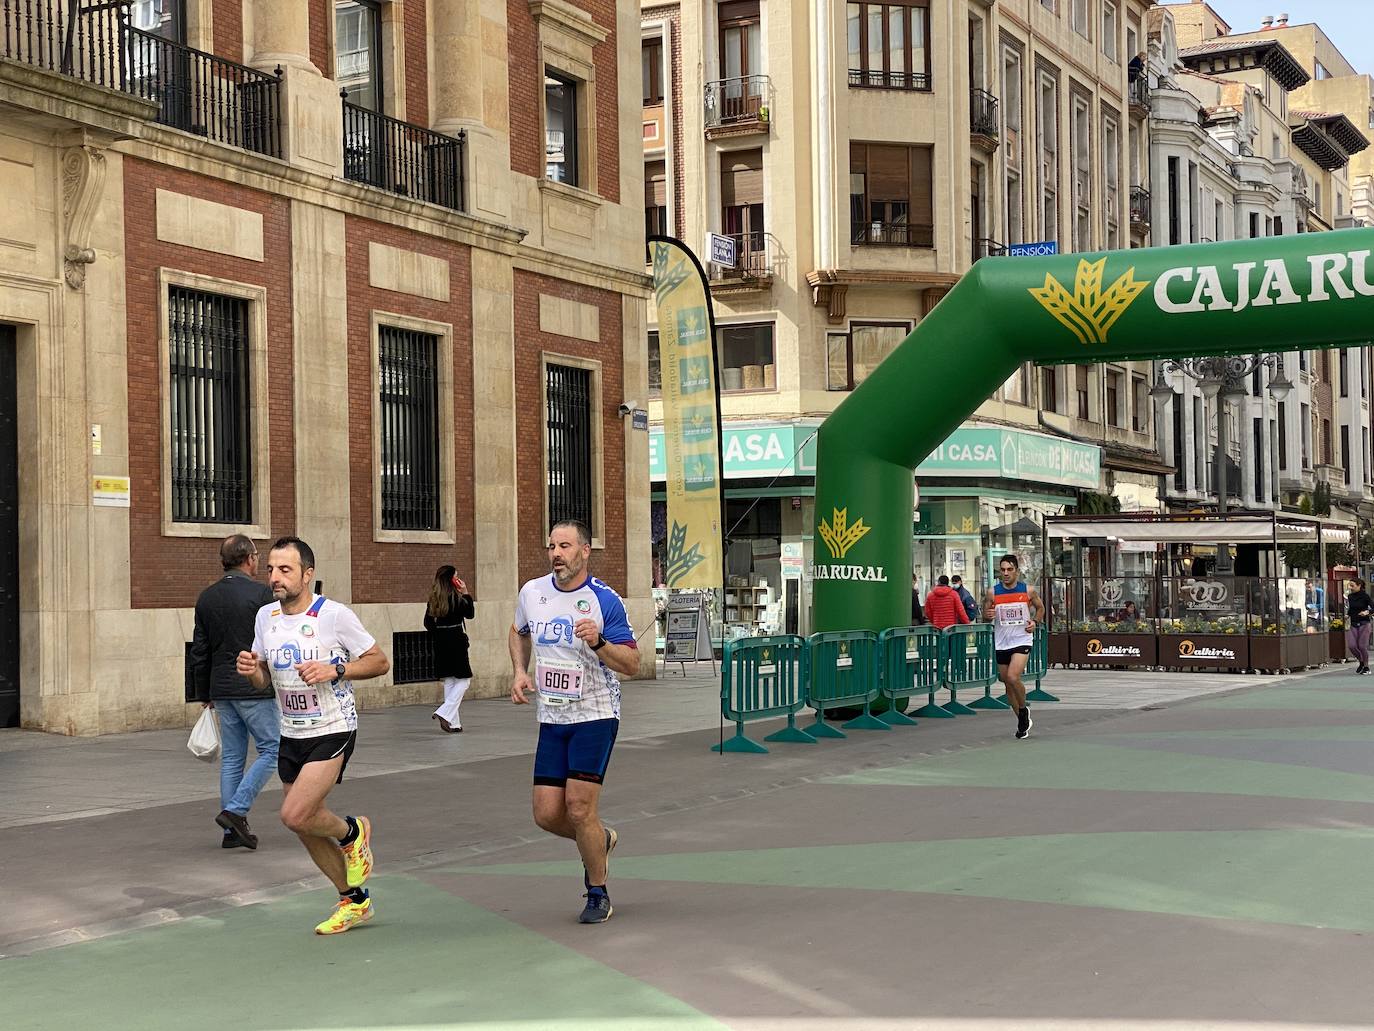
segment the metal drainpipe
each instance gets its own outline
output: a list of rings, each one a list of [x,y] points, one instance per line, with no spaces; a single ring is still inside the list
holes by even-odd
[[[830,0],[816,0],[817,65],[818,147],[818,170],[820,181],[817,195],[823,199],[820,206],[819,243],[820,252],[818,266],[822,269],[834,268],[836,263],[832,254],[833,210],[835,199],[829,186],[834,180],[832,173],[831,106],[831,70],[833,62],[830,40]]]

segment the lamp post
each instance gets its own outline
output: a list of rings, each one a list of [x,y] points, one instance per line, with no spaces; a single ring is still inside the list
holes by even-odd
[[[1213,401],[1217,417],[1217,445],[1214,457],[1214,477],[1218,514],[1224,515],[1228,508],[1228,496],[1225,461],[1229,446],[1226,417],[1229,404],[1246,396],[1244,380],[1262,367],[1272,370],[1267,392],[1278,402],[1285,400],[1291,392],[1293,385],[1284,375],[1282,357],[1276,354],[1254,354],[1234,356],[1202,357],[1163,360],[1158,365],[1158,378],[1149,393],[1160,408],[1177,394],[1165,377],[1177,373],[1196,381],[1205,397]],[[1218,549],[1217,572],[1229,572],[1231,567],[1229,549]]]

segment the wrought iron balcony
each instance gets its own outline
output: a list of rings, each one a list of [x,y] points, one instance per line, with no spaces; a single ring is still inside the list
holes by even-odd
[[[2,54],[7,59],[150,101],[158,105],[157,122],[216,142],[272,156],[280,156],[280,71],[272,75],[131,27],[128,18],[129,4],[118,0],[100,3],[56,0],[0,0],[0,29],[3,33]]]
[[[769,111],[771,84],[767,75],[749,75],[707,82],[704,91],[704,107],[706,134],[710,137],[768,131],[770,115]]]
[[[344,177],[348,180],[373,186],[389,192],[460,211],[464,210],[465,133],[449,136],[349,103],[345,89],[343,104]]]
[[[998,100],[991,92],[981,88],[972,88],[970,92],[970,130],[973,135],[987,138],[995,142],[999,135]]]
[[[1007,256],[1007,246],[991,238],[980,238],[975,241],[975,249],[974,260],[978,260],[986,257]]]
[[[1147,75],[1143,75],[1128,82],[1127,94],[1128,104],[1132,109],[1137,109],[1137,113],[1143,114],[1148,113],[1150,106],[1150,89]]]
[[[281,156],[280,129],[281,68],[272,75],[132,28],[125,28],[128,55],[125,91],[158,104],[157,122],[216,142],[275,157]]]
[[[871,70],[850,68],[849,73],[849,87],[860,88],[918,91],[931,91],[931,76],[922,72],[885,71],[881,69]]]
[[[1149,190],[1142,187],[1132,187],[1130,194],[1130,217],[1132,225],[1141,226],[1149,226],[1151,216],[1151,199]]]
[[[855,222],[851,224],[851,241],[852,245],[875,246],[933,247],[933,225],[917,225],[905,223]]]
[[[732,268],[711,264],[711,279],[714,283],[747,286],[765,286],[772,281],[774,274],[775,237],[762,231],[725,235],[736,242],[736,264]]]

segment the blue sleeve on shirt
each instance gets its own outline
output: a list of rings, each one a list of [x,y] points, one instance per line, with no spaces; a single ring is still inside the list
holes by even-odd
[[[630,644],[635,642],[635,637],[628,620],[622,600],[615,591],[605,584],[593,578],[589,581],[589,585],[597,598],[602,612],[603,622],[602,635],[608,641],[615,644]]]

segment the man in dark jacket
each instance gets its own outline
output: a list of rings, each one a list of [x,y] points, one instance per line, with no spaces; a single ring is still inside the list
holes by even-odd
[[[956,624],[966,624],[970,622],[961,600],[951,587],[949,576],[942,575],[938,578],[937,587],[931,591],[926,600],[925,615],[930,624],[942,630]]]
[[[280,734],[280,713],[271,686],[259,691],[234,669],[238,653],[251,649],[257,612],[274,601],[270,588],[255,579],[259,557],[252,539],[237,533],[224,541],[219,552],[225,575],[202,592],[195,607],[195,626],[191,652],[192,683],[188,685],[188,702],[197,701],[218,712],[221,737],[220,811],[215,822],[224,829],[222,848],[246,847],[255,850],[259,841],[250,829],[246,818],[254,799],[276,769]],[[258,757],[245,775],[248,736],[252,736]]]
[[[916,575],[913,572],[912,581],[912,598],[911,625],[916,626],[925,625],[926,619],[923,612],[919,587]]]
[[[977,601],[971,593],[963,584],[961,576],[953,575],[950,582],[952,588],[959,597],[964,606],[966,614],[971,622],[979,616],[979,607]]]

